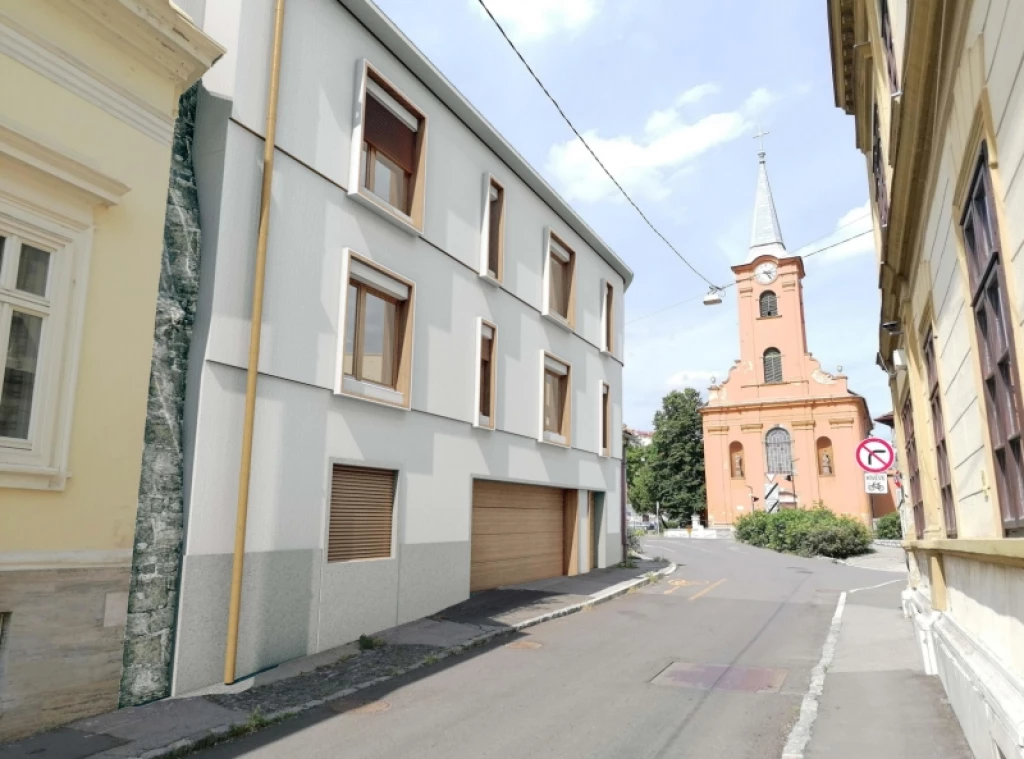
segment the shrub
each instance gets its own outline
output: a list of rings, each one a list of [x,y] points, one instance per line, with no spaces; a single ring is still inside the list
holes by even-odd
[[[865,525],[850,517],[836,515],[824,507],[819,507],[811,510],[790,509],[772,513],[760,511],[740,516],[735,525],[735,539],[752,545],[804,556],[823,556],[831,558],[843,558],[867,552],[871,541],[871,534]]]
[[[384,640],[378,637],[363,634],[358,638],[358,646],[361,651],[373,650],[384,646],[385,644]]]
[[[882,517],[877,521],[875,529],[877,539],[899,540],[903,538],[902,525],[899,512],[893,512]]]
[[[641,538],[645,535],[645,530],[634,528],[627,531],[627,548],[629,553],[635,555],[640,555],[642,552]]]

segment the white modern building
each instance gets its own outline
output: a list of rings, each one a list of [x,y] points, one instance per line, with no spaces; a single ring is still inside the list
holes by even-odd
[[[621,412],[624,293],[631,271],[369,0],[288,0],[285,4],[272,188],[237,654],[238,677],[439,611],[482,589],[611,566],[621,560]],[[238,496],[274,13],[274,0],[190,0],[184,7],[229,53],[203,80],[194,148],[203,230],[201,290],[189,367],[185,483],[186,529],[173,673],[174,694],[218,683],[224,671]]]

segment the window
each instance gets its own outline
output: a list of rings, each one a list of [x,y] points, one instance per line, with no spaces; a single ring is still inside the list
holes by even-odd
[[[760,317],[774,317],[779,315],[778,308],[777,297],[775,293],[771,291],[764,291],[759,298],[760,312]]]
[[[571,412],[571,367],[566,363],[542,351],[542,428],[541,441],[567,446],[570,446]]]
[[[908,397],[901,412],[901,421],[905,442],[907,465],[914,519],[916,536],[919,541],[923,537],[925,526],[923,498],[916,444],[916,437],[913,418],[913,408],[909,397]]]
[[[575,253],[557,237],[553,233],[549,233],[548,253],[546,268],[546,300],[544,314],[554,318],[556,322],[570,327],[574,327]]]
[[[350,252],[348,278],[344,300],[342,368],[340,392],[408,408],[413,301],[413,283],[400,279]]]
[[[742,443],[735,441],[730,444],[729,453],[729,465],[732,479],[745,479],[745,463]]]
[[[496,372],[496,326],[480,319],[479,340],[479,348],[477,424],[479,426],[493,429],[495,424],[495,394]]]
[[[601,433],[600,450],[602,456],[611,456],[611,405],[610,386],[606,383],[602,381],[600,384],[600,423]]]
[[[501,184],[488,174],[486,180],[486,197],[484,207],[484,212],[480,274],[487,277],[496,282],[502,281],[503,275],[503,251],[504,233],[505,191]]]
[[[328,563],[372,559],[386,559],[392,557],[392,542],[396,471],[392,470],[346,466],[334,464],[332,470],[327,555]]]
[[[364,82],[362,90],[362,105],[353,135],[359,150],[358,161],[353,168],[359,173],[351,179],[350,195],[366,199],[371,207],[398,221],[399,225],[417,231],[422,231],[426,118],[414,105],[380,74],[364,62]]]
[[[610,282],[604,280],[603,286],[602,322],[603,328],[603,350],[609,353],[613,353],[614,343],[615,322],[614,307],[614,288]]]
[[[872,135],[872,170],[874,182],[874,191],[876,206],[878,210],[880,227],[885,228],[888,224],[889,204],[887,192],[887,184],[882,146],[881,128],[878,108],[876,103],[873,110]]]
[[[1021,402],[1018,367],[1015,352],[1000,239],[988,166],[987,145],[982,143],[960,223],[967,260],[973,311],[976,324],[989,432],[994,459],[998,493],[1004,528],[1010,530],[1024,527],[1024,467],[1020,416]]]
[[[934,350],[934,337],[933,330],[929,329],[924,339],[922,349],[929,388],[929,399],[942,505],[945,525],[946,537],[953,538],[957,537],[957,524],[948,456],[942,404]]]
[[[835,459],[831,440],[827,437],[820,437],[817,441],[817,458],[818,474],[821,476],[835,476]]]
[[[781,427],[775,427],[768,432],[765,439],[766,445],[766,455],[767,473],[772,474],[792,474],[791,439],[787,430]]]
[[[899,90],[898,77],[896,63],[896,57],[891,22],[887,0],[879,0],[879,7],[881,34],[882,41],[885,52],[891,93],[896,94]]]
[[[763,355],[765,384],[777,384],[783,381],[781,357],[781,353],[775,348],[768,348]]]

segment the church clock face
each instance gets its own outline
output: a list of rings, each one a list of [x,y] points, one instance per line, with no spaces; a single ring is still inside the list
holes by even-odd
[[[756,281],[763,285],[768,285],[775,281],[777,274],[777,264],[770,262],[766,262],[757,266],[754,273]]]

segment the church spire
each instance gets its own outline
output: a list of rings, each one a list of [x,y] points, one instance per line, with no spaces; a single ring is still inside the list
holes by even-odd
[[[786,252],[767,174],[763,137],[769,133],[759,131],[755,138],[761,140],[761,148],[758,154],[759,161],[757,187],[751,238],[749,261],[762,254],[781,255]]]

